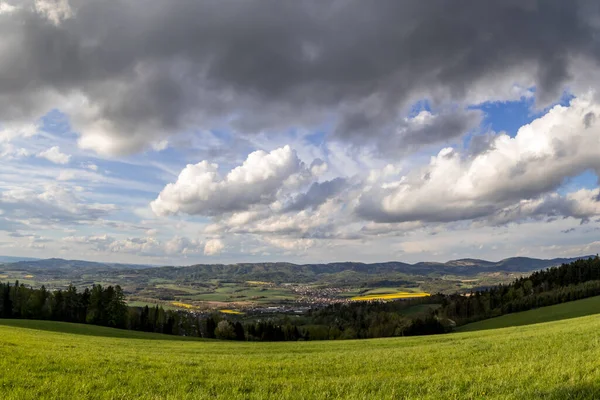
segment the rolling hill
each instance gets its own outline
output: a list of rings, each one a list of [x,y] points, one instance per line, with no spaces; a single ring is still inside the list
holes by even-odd
[[[22,257],[2,256],[0,256],[0,263],[13,263],[23,261],[37,261],[41,259],[36,258]]]
[[[566,259],[562,258],[545,260],[519,257],[493,262],[481,260],[456,260],[445,263],[423,262],[415,264],[408,264],[400,262],[374,263],[369,264],[350,262],[323,264],[253,263],[222,265],[195,265],[184,267],[164,267],[134,270],[127,275],[132,279],[154,280],[159,279],[182,282],[199,282],[212,280],[231,281],[265,281],[279,284],[288,283],[320,284],[334,286],[370,286],[374,287],[391,286],[412,286],[417,281],[416,277],[426,277],[431,280],[450,276],[472,278],[482,274],[504,273],[508,281],[513,280],[515,275],[556,266],[583,258],[587,260],[588,256]]]
[[[108,399],[118,398],[137,399],[292,399],[397,398],[420,399],[471,398],[502,399],[592,399],[600,397],[600,349],[596,335],[600,327],[600,316],[588,316],[568,320],[511,328],[423,337],[370,340],[278,343],[226,342],[208,340],[190,341],[179,338],[86,326],[82,328],[71,324],[41,321],[0,320],[0,397],[4,399],[48,399],[71,398]]]
[[[521,257],[508,258],[496,262],[474,259],[466,259],[452,260],[444,263],[432,262],[422,262],[411,264],[396,261],[381,263],[342,262],[323,264],[261,263],[215,264],[199,264],[188,266],[167,266],[161,267],[139,264],[104,263],[79,260],[68,260],[59,258],[41,259],[29,259],[6,257],[1,256],[0,262],[10,265],[10,269],[37,270],[44,270],[48,271],[57,270],[67,271],[72,270],[103,270],[107,269],[118,270],[137,269],[140,274],[157,274],[163,272],[172,273],[178,275],[182,273],[206,275],[212,278],[237,278],[246,279],[250,277],[269,279],[274,281],[281,280],[286,280],[289,275],[299,276],[305,279],[311,280],[321,275],[328,274],[350,273],[376,275],[394,273],[402,273],[418,275],[443,274],[469,275],[484,272],[527,272],[559,265],[592,256],[585,256],[569,258],[540,259]]]
[[[120,270],[127,269],[142,269],[152,267],[149,265],[135,264],[105,263],[77,260],[68,260],[59,258],[39,259],[29,259],[2,257],[0,262],[7,264],[10,269],[25,270],[30,272],[49,271],[71,271],[76,270],[80,271],[91,270],[100,271],[110,269],[116,269]]]

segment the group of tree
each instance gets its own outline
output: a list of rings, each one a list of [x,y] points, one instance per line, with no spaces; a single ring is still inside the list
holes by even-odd
[[[93,324],[121,328],[126,328],[128,317],[128,309],[125,302],[125,297],[122,290],[119,286],[109,286],[104,288],[100,285],[93,285],[90,289],[86,289],[82,292],[78,292],[74,286],[70,286],[65,290],[49,291],[43,286],[38,289],[27,287],[17,281],[12,285],[8,283],[0,283],[0,317],[5,318],[19,318],[42,319]]]
[[[17,281],[13,284],[7,283],[0,283],[0,317],[5,318],[49,320],[89,324],[119,328],[180,335],[203,335],[199,318],[190,313],[174,311],[164,311],[162,307],[128,307],[125,301],[125,296],[120,286],[107,286],[95,285],[80,292],[71,284],[66,290],[49,291],[43,286],[38,289],[25,286]]]
[[[409,311],[420,305],[440,304],[444,295],[435,295],[430,297],[388,302],[373,301],[365,302],[339,303],[310,311],[296,323],[306,339],[315,340],[340,339],[353,339],[434,334],[447,332],[449,327],[437,315],[434,308],[424,307],[424,311],[415,314]]]

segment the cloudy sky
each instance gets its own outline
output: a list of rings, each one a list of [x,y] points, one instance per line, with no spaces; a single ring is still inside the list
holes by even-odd
[[[409,262],[474,257],[494,260],[517,255],[547,258],[600,252],[600,4],[597,0],[380,0],[373,2],[358,0],[169,0],[0,0],[0,255],[54,257],[155,264],[177,264],[268,261],[323,262],[349,260],[370,262],[396,260]]]

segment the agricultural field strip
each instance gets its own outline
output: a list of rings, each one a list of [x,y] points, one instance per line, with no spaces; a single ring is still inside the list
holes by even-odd
[[[357,296],[351,298],[350,300],[355,301],[361,301],[384,300],[407,299],[414,298],[427,297],[431,294],[422,292],[421,293],[417,292],[399,292],[397,293],[377,294],[373,294]]]

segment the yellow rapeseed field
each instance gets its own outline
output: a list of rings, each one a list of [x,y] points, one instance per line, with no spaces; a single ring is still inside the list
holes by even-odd
[[[272,282],[258,281],[246,281],[246,283],[253,285],[270,285],[271,283]]]
[[[183,308],[189,309],[196,308],[194,305],[186,303],[178,302],[172,302],[171,304],[174,306],[178,307]]]
[[[219,311],[222,313],[228,314],[241,315],[245,313],[235,310],[228,309],[224,309]]]
[[[24,278],[30,279],[34,277],[35,276],[28,274],[30,275],[25,275]]]
[[[407,299],[411,298],[426,297],[431,295],[429,293],[421,292],[414,293],[408,292],[396,292],[398,293],[382,294],[375,294],[360,296],[356,296],[351,298],[352,301],[365,301],[386,300]]]

